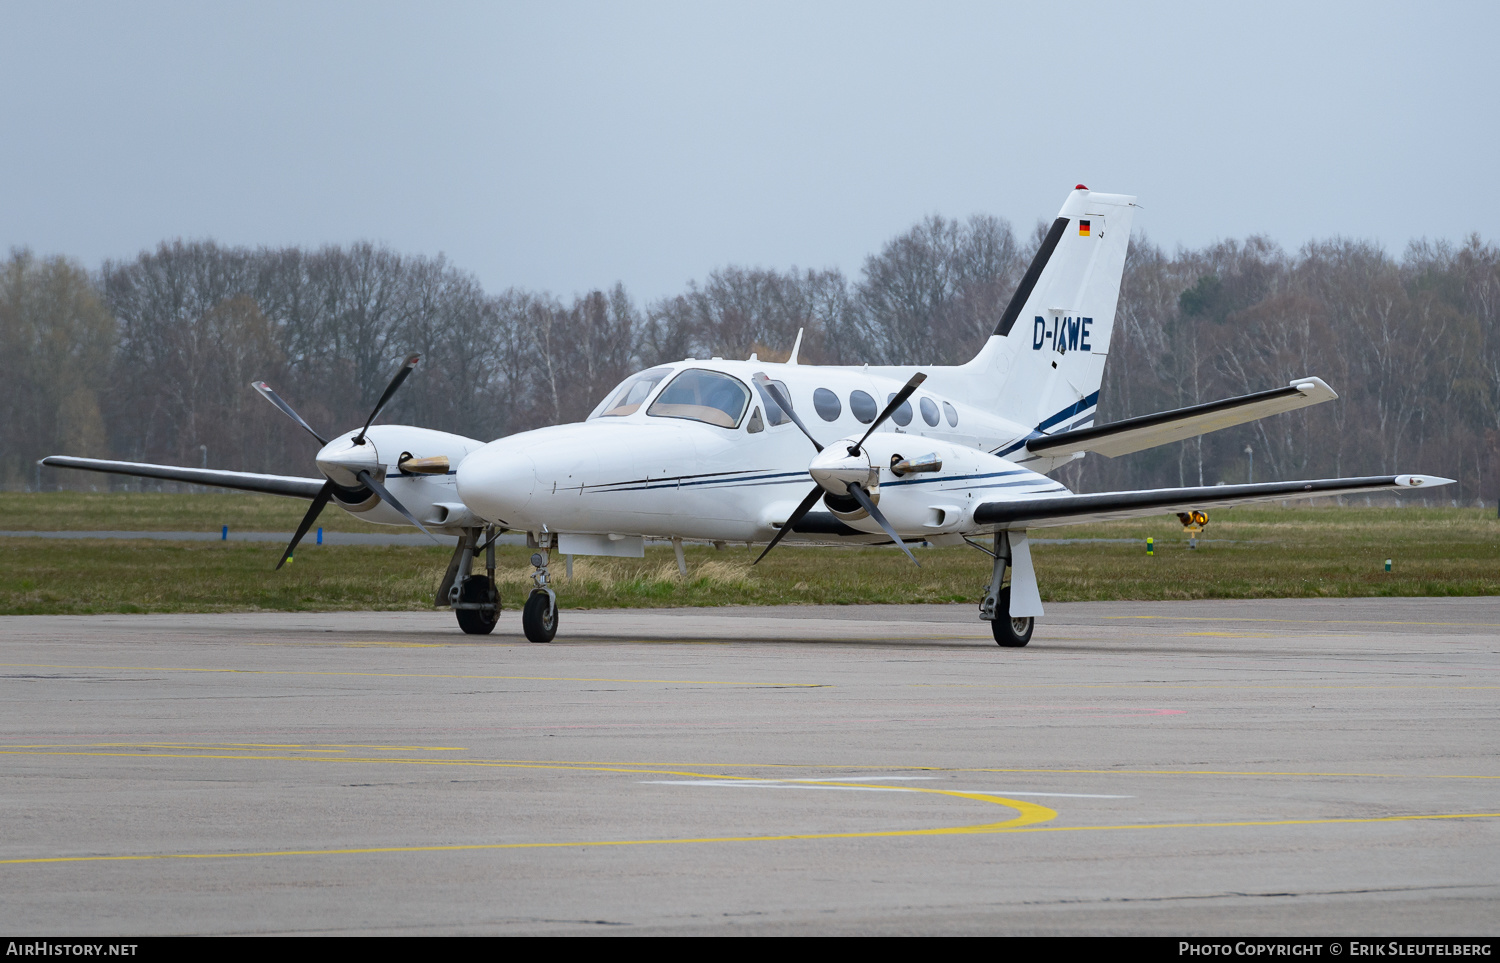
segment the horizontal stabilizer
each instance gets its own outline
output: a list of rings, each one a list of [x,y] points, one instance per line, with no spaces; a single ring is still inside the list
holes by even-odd
[[[311,499],[316,498],[327,480],[310,478],[206,469],[201,469],[64,456],[50,456],[40,460],[42,465],[57,468],[67,468],[175,481],[199,485]]]
[[[978,525],[1009,529],[1022,529],[1132,518],[1215,506],[1222,507],[1264,501],[1437,487],[1453,483],[1453,479],[1421,475],[1397,475],[1132,491],[1017,499],[983,503],[975,510],[974,519]]]
[[[1136,417],[1103,426],[1084,428],[1030,439],[1025,448],[1034,455],[1056,457],[1081,452],[1093,452],[1112,457],[1150,448],[1335,399],[1338,395],[1320,378],[1309,377],[1294,381],[1288,386],[1229,399]]]

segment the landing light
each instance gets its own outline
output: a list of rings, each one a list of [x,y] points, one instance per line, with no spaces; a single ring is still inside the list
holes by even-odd
[[[899,455],[892,455],[890,470],[899,477],[912,473],[933,472],[940,471],[942,467],[942,461],[935,452],[918,458],[910,459],[903,458]]]
[[[450,464],[447,456],[439,456],[420,458],[413,457],[407,452],[398,461],[398,468],[401,472],[409,474],[446,474],[449,470]]]

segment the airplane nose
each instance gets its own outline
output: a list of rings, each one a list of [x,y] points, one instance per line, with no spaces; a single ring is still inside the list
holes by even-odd
[[[506,523],[516,520],[532,498],[537,484],[535,463],[529,456],[519,451],[497,448],[480,450],[471,454],[460,463],[456,477],[458,493],[466,506],[477,515],[491,522]]]

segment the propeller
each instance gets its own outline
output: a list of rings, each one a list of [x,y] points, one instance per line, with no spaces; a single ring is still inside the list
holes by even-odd
[[[782,391],[780,387],[770,381],[764,373],[757,373],[753,379],[759,388],[766,392],[811,442],[820,454],[824,449],[793,409],[789,400]]]
[[[314,499],[308,511],[301,521],[291,541],[276,566],[277,571],[292,557],[294,550],[333,495],[336,485],[329,479],[324,484]]]
[[[848,448],[849,456],[857,456],[862,449],[865,441],[879,428],[881,424],[897,411],[926,379],[925,373],[917,372],[908,382],[888,403],[888,404],[857,443]]]
[[[404,361],[376,404],[358,435],[353,440],[353,444],[360,445],[364,443],[366,433],[371,424],[420,360],[420,356],[416,354],[411,354]]]
[[[892,539],[897,546],[902,549],[917,566],[921,567],[919,562],[888,521],[879,510],[871,497],[861,485],[852,484],[848,486],[848,493],[855,498],[865,510],[884,530]]]
[[[277,565],[278,570],[291,558],[297,546],[337,491],[348,489],[329,478],[314,498]],[[351,439],[351,444],[357,447],[364,444],[366,434],[370,426],[419,361],[419,355],[414,354],[407,357],[379,399],[357,436]],[[422,524],[367,468],[359,468],[352,472],[361,484],[393,508],[425,534],[432,535]],[[326,448],[330,442],[313,428],[265,382],[253,382],[253,388],[315,438]]]
[[[320,442],[320,444],[326,446],[329,441],[314,429],[287,403],[265,382],[253,382],[252,387]]]
[[[371,490],[425,534],[432,538],[430,533],[415,516],[400,503],[381,482],[377,481],[368,470],[362,470],[357,473],[357,477]]]
[[[786,535],[792,531],[796,523],[801,520],[822,497],[824,492],[821,486],[816,485],[797,507],[780,528],[762,553],[752,564],[756,564],[768,554],[779,542]]]
[[[926,379],[925,373],[917,372],[891,400],[858,441],[846,449],[849,458],[856,458],[863,454],[863,447],[868,438],[909,399],[911,395]],[[919,568],[920,563],[877,506],[868,492],[858,482],[844,482],[847,491]],[[820,481],[790,515],[753,565],[763,559],[821,499],[826,491],[837,496],[846,493],[826,489]],[[820,455],[825,450],[795,414],[781,390],[762,373],[755,376],[756,384],[768,393],[812,442]]]

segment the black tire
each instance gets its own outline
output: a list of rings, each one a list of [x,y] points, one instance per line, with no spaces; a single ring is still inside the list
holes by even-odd
[[[557,630],[558,614],[554,605],[546,592],[538,589],[533,591],[528,598],[523,610],[522,618],[524,634],[531,643],[550,643],[554,638]]]
[[[455,609],[458,623],[465,634],[485,635],[490,634],[498,623],[500,607],[500,601],[493,580],[486,576],[472,576],[464,581],[460,593],[460,601],[465,603],[486,602],[494,603],[495,609],[488,611],[473,609]]]
[[[1010,589],[1007,587],[1002,590],[996,606],[997,618],[991,622],[993,636],[998,645],[1005,647],[1025,647],[1031,639],[1035,625],[1035,619],[1031,617],[1014,618],[1009,615],[1010,599]]]

